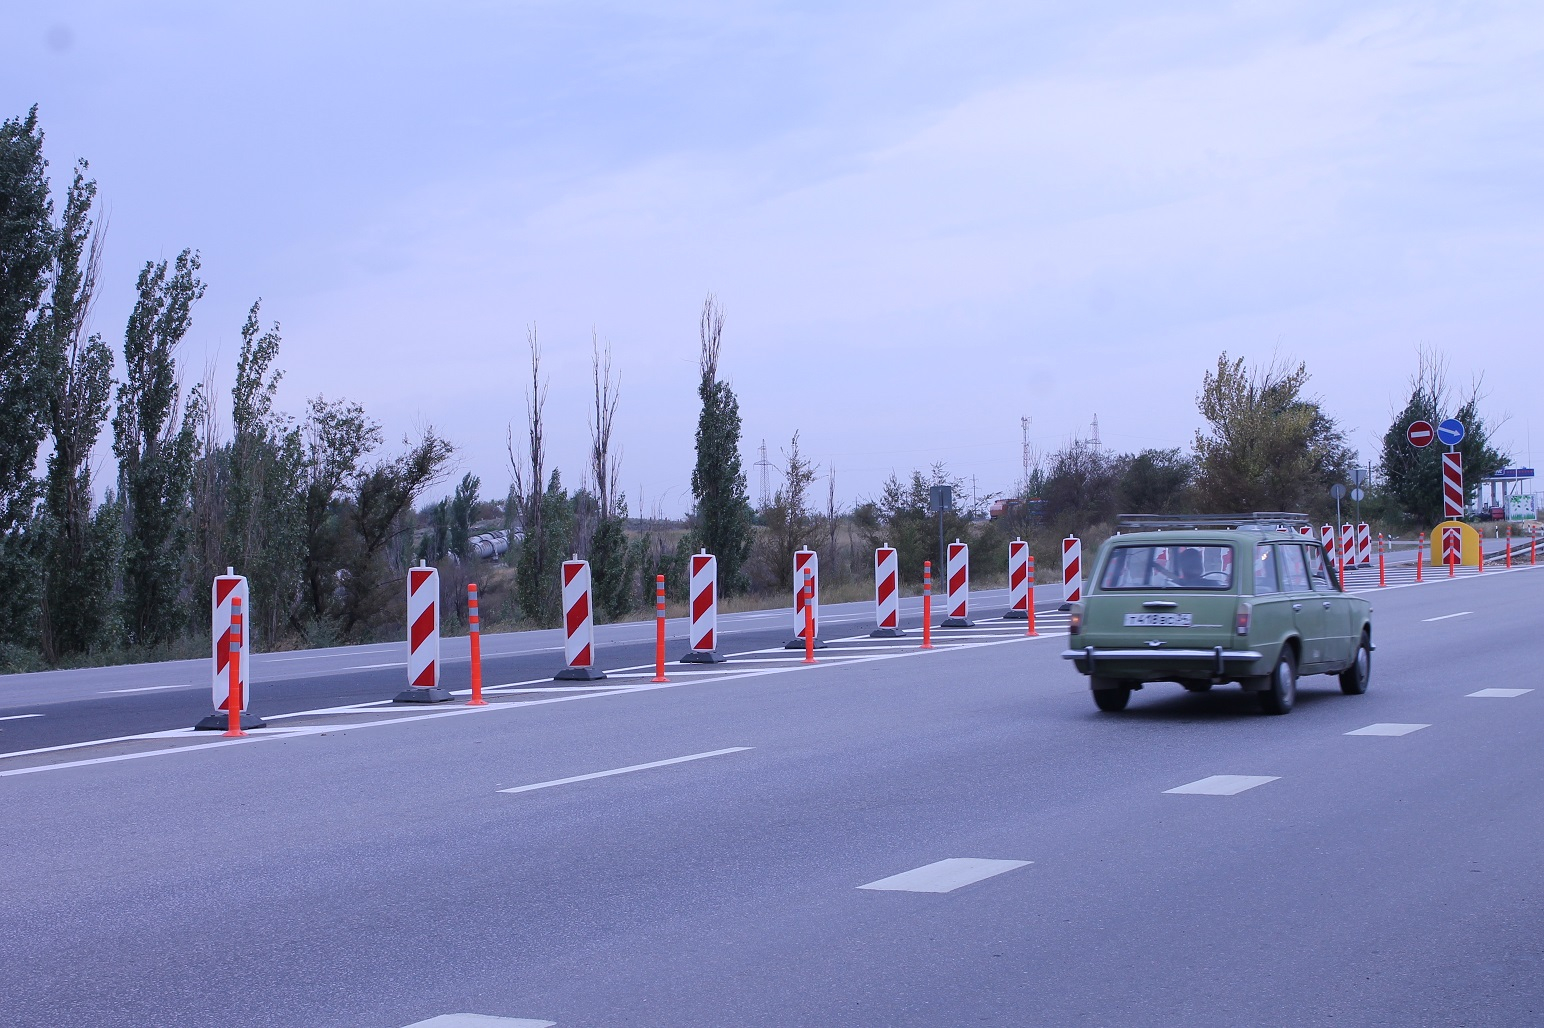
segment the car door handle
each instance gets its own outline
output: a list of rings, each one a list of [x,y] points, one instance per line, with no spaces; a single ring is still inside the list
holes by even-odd
[[[1302,603],[1294,603],[1291,608],[1295,611],[1301,611],[1302,607]]]
[[[1331,609],[1332,605],[1331,601],[1323,601],[1323,607],[1326,609]]]

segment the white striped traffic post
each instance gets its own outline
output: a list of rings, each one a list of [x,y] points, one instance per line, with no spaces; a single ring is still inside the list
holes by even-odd
[[[1372,543],[1370,526],[1366,523],[1360,523],[1356,526],[1357,540],[1357,565],[1368,566],[1372,564]]]
[[[957,539],[947,546],[946,569],[946,618],[941,623],[941,627],[959,628],[972,626],[969,616],[969,546]]]
[[[1081,566],[1081,540],[1075,536],[1068,536],[1062,542],[1062,561],[1064,605],[1081,602],[1082,571]]]
[[[570,680],[587,681],[605,679],[605,674],[594,666],[595,653],[591,570],[587,561],[581,560],[576,556],[562,564],[562,602],[565,638],[564,647],[566,666],[555,675],[555,680]]]
[[[1008,562],[1009,608],[1003,615],[1004,620],[1029,620],[1029,544],[1021,539],[1014,539],[1008,543]]]
[[[203,731],[225,731],[227,727],[230,684],[229,666],[233,603],[239,600],[247,629],[239,637],[237,670],[242,701],[241,712],[241,728],[265,728],[264,722],[251,712],[251,648],[250,644],[252,616],[247,578],[234,574],[233,568],[227,568],[226,574],[216,577],[212,583],[211,600],[212,676],[211,680],[213,713],[199,721],[194,728]]]
[[[440,587],[438,571],[421,560],[418,566],[409,568],[407,577],[408,647],[407,670],[408,688],[393,699],[399,703],[432,703],[453,700],[451,693],[440,687]]]
[[[1340,551],[1340,557],[1344,567],[1353,567],[1356,563],[1357,554],[1356,533],[1355,526],[1350,523],[1345,523],[1341,526],[1339,539]]]
[[[1446,520],[1462,520],[1464,513],[1464,492],[1461,453],[1454,451],[1442,454],[1444,515]]]
[[[785,645],[785,649],[801,650],[806,648],[806,620],[804,612],[806,603],[804,586],[806,569],[810,574],[811,585],[809,603],[812,608],[812,620],[815,636],[813,642],[814,648],[824,648],[827,644],[819,639],[820,616],[819,605],[820,589],[818,553],[806,548],[795,552],[793,566],[794,606],[793,611],[794,637]]]
[[[690,622],[689,631],[690,651],[681,658],[681,663],[718,663],[727,659],[716,651],[716,630],[718,599],[716,557],[704,550],[690,557],[689,594]]]
[[[875,591],[876,629],[869,634],[873,638],[898,638],[906,635],[899,625],[898,555],[896,549],[886,546],[876,548],[874,557],[875,573]]]
[[[1326,524],[1321,527],[1321,541],[1326,560],[1331,564],[1335,563],[1337,546],[1336,532],[1332,525]]]

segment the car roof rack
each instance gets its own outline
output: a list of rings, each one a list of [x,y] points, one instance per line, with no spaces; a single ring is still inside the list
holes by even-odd
[[[1118,517],[1116,527],[1120,532],[1143,532],[1181,530],[1241,530],[1291,532],[1306,526],[1311,527],[1312,523],[1308,515],[1303,513],[1266,511],[1231,515],[1175,515],[1153,514],[1123,514]]]

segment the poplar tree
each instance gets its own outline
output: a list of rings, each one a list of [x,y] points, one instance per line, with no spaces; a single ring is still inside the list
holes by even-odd
[[[114,605],[111,598],[120,547],[120,512],[112,501],[94,508],[89,458],[107,417],[112,383],[113,354],[99,335],[85,336],[87,317],[94,293],[102,251],[102,237],[90,218],[97,184],[86,178],[87,164],[83,159],[76,167],[59,230],[48,303],[37,324],[49,383],[47,409],[52,448],[47,463],[42,512],[38,525],[44,551],[42,596],[39,606],[39,642],[45,660],[54,664],[63,656],[92,649],[109,642],[115,633]]]
[[[164,644],[175,637],[184,622],[181,599],[182,540],[195,444],[194,420],[180,417],[180,396],[173,353],[190,327],[192,306],[203,295],[204,285],[198,278],[199,257],[185,248],[172,264],[147,262],[137,278],[138,296],[126,328],[124,348],[125,380],[118,386],[113,448],[119,463],[119,494],[122,502],[125,549],[122,573],[125,629],[129,642],[141,645]]]
[[[0,642],[24,642],[35,638],[38,576],[39,538],[27,529],[41,489],[33,474],[39,445],[46,432],[49,380],[42,335],[34,326],[47,286],[56,240],[42,141],[35,105],[24,118],[0,122],[0,576],[8,585],[0,594]]]
[[[704,301],[700,322],[699,396],[702,405],[696,433],[696,463],[690,480],[695,501],[694,542],[717,557],[720,589],[725,596],[743,591],[748,585],[746,569],[752,543],[752,513],[740,452],[741,421],[737,399],[730,385],[718,379],[724,314],[715,297],[710,294]]]

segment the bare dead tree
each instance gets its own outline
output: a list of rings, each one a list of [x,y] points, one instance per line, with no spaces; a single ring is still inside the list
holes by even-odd
[[[591,424],[591,451],[590,474],[594,480],[601,518],[609,519],[615,516],[620,484],[620,446],[613,453],[612,438],[615,417],[620,397],[620,378],[613,375],[610,343],[602,350],[592,329],[592,375],[594,386],[594,412]]]
[[[701,380],[705,388],[711,387],[717,379],[717,370],[719,359],[724,321],[723,307],[718,303],[715,295],[711,293],[705,298],[700,320],[700,342],[701,346],[699,365]]]
[[[526,393],[528,439],[524,454],[517,453],[513,439],[512,424],[507,430],[507,447],[513,480],[515,499],[521,515],[521,528],[527,540],[540,540],[541,500],[545,488],[544,473],[545,454],[543,430],[543,414],[548,388],[540,379],[541,352],[536,328],[534,324],[528,326],[528,343],[531,365],[531,378]]]

